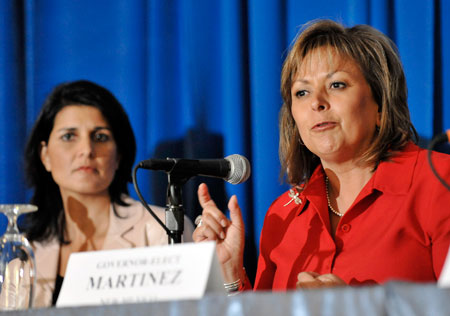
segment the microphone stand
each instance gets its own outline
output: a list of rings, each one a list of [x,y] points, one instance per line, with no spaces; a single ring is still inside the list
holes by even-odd
[[[165,217],[165,223],[167,228],[170,232],[168,232],[168,243],[170,244],[181,243],[184,227],[184,213],[185,213],[182,201],[182,186],[186,183],[189,178],[179,173],[174,173],[168,172],[168,182],[166,202]]]
[[[143,205],[167,233],[169,244],[181,243],[184,227],[184,209],[182,201],[182,187],[192,176],[199,175],[223,178],[227,181],[233,184],[237,184],[247,180],[250,175],[250,165],[248,161],[245,157],[238,155],[232,155],[225,158],[224,160],[228,161],[227,166],[222,163],[223,161],[208,163],[204,161],[184,159],[169,158],[164,159],[153,159],[142,161],[133,168],[132,178],[135,189]],[[168,183],[165,214],[165,225],[147,204],[139,190],[136,179],[137,168],[165,171],[168,175]]]

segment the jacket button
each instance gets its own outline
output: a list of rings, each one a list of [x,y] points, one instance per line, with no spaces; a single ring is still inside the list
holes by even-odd
[[[345,233],[349,232],[351,229],[351,225],[347,224],[343,224],[341,227],[341,231]]]

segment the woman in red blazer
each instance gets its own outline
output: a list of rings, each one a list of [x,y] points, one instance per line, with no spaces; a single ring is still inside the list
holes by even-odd
[[[310,23],[297,38],[282,67],[281,91],[284,102],[280,114],[280,155],[282,167],[292,188],[273,202],[267,213],[261,235],[260,250],[255,288],[279,290],[313,287],[368,284],[378,284],[393,279],[417,282],[433,282],[438,279],[450,245],[450,193],[433,174],[427,161],[426,151],[414,144],[417,134],[411,122],[407,102],[407,90],[405,76],[395,45],[384,35],[370,26],[360,25],[348,29],[329,19]],[[198,194],[203,210],[201,225],[194,232],[194,241],[217,240],[217,249],[228,290],[251,288],[243,269],[244,226],[236,197],[230,198],[230,221],[216,207],[205,185],[200,185]],[[450,182],[450,156],[434,152],[432,156],[438,173]]]

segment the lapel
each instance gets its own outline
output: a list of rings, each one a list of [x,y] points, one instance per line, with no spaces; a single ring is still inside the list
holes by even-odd
[[[133,206],[125,207],[116,204],[115,206],[118,216],[114,214],[113,204],[110,206],[109,229],[102,249],[130,248],[135,246],[134,239],[129,235],[133,235],[135,224],[139,221],[138,215]]]
[[[324,172],[322,167],[320,164],[315,170],[309,180],[302,193],[305,199],[309,201],[310,205],[309,207],[313,206],[322,222],[330,230],[330,222],[326,197]]]
[[[105,239],[104,250],[110,249],[129,248],[147,246],[161,244],[167,244],[167,240],[165,232],[139,202],[128,197],[123,200],[130,205],[126,207],[115,204],[116,211],[119,216],[115,216],[112,205],[110,208],[110,217],[109,230]],[[152,206],[152,209],[160,219],[164,222],[164,210],[159,207]]]

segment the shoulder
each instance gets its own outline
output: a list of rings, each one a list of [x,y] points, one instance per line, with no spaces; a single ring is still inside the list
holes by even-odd
[[[284,223],[300,212],[306,202],[306,200],[302,192],[301,188],[294,187],[285,192],[276,199],[272,203],[267,212],[265,217],[263,229],[267,231],[273,228],[277,229],[280,228],[280,224]]]
[[[45,241],[34,241],[30,242],[34,251],[39,251],[42,249],[55,248],[60,246],[60,244],[57,238],[55,237]]]
[[[437,173],[448,185],[450,182],[450,155],[432,151],[431,158],[436,174],[432,170],[428,159],[429,151],[421,148],[411,143],[409,143],[403,150],[399,152],[388,161],[380,163],[375,175],[374,188],[386,194],[386,201],[389,201],[390,205],[395,201],[402,204],[404,209],[412,216],[416,217],[427,231],[434,231],[436,227],[443,227],[444,221],[448,222],[450,214],[448,207],[450,203],[450,195],[444,185],[440,181],[436,175]]]
[[[134,199],[129,196],[127,196],[122,199],[128,206],[124,206],[116,204],[114,206],[118,216],[120,217],[125,218],[131,218],[142,219],[153,218],[149,211],[143,206],[141,202]],[[159,206],[153,205],[149,205],[149,207],[155,214],[159,218],[162,220],[164,219],[164,212],[165,212],[164,208]]]
[[[135,230],[144,229],[147,233],[149,240],[153,243],[156,239],[160,243],[167,243],[167,234],[165,230],[149,211],[140,202],[128,196],[123,199],[129,206],[125,206],[115,205],[118,214],[123,220],[121,221],[129,221],[133,225]],[[184,241],[192,241],[193,226],[191,220],[186,216],[184,216]],[[148,205],[153,214],[165,225],[166,210],[163,207],[155,205]]]
[[[31,244],[34,254],[36,261],[43,262],[47,261],[50,257],[57,255],[59,256],[60,247],[60,243],[56,237],[46,241],[35,241],[31,242]]]
[[[432,162],[436,161],[437,164],[441,163],[445,163],[443,167],[449,167],[448,163],[450,162],[450,155],[448,154],[435,151],[430,151],[426,149],[420,147],[414,143],[410,142],[400,151],[395,154],[390,162],[397,163],[404,163],[411,162],[417,165],[429,164],[428,154],[431,154]]]
[[[427,170],[431,171],[430,162],[430,158],[432,163],[437,172],[442,172],[446,177],[450,176],[448,172],[450,169],[450,155],[448,154],[435,151],[430,151],[422,148],[418,148],[418,164],[424,165],[428,166]]]
[[[374,186],[382,191],[398,194],[407,194],[411,188],[420,184],[421,187],[426,186],[435,187],[439,183],[430,166],[428,159],[428,150],[423,149],[412,143],[408,143],[401,151],[395,153],[388,161],[384,161],[379,164],[374,176]],[[447,180],[450,176],[450,155],[436,152],[432,152],[431,156],[435,170]]]
[[[413,144],[408,144],[400,155],[399,158],[404,160],[406,164],[410,163],[415,165],[412,169],[412,174],[414,181],[418,181],[422,182],[422,185],[438,185],[439,181],[436,176],[436,173],[448,182],[450,179],[450,155],[421,148]]]

